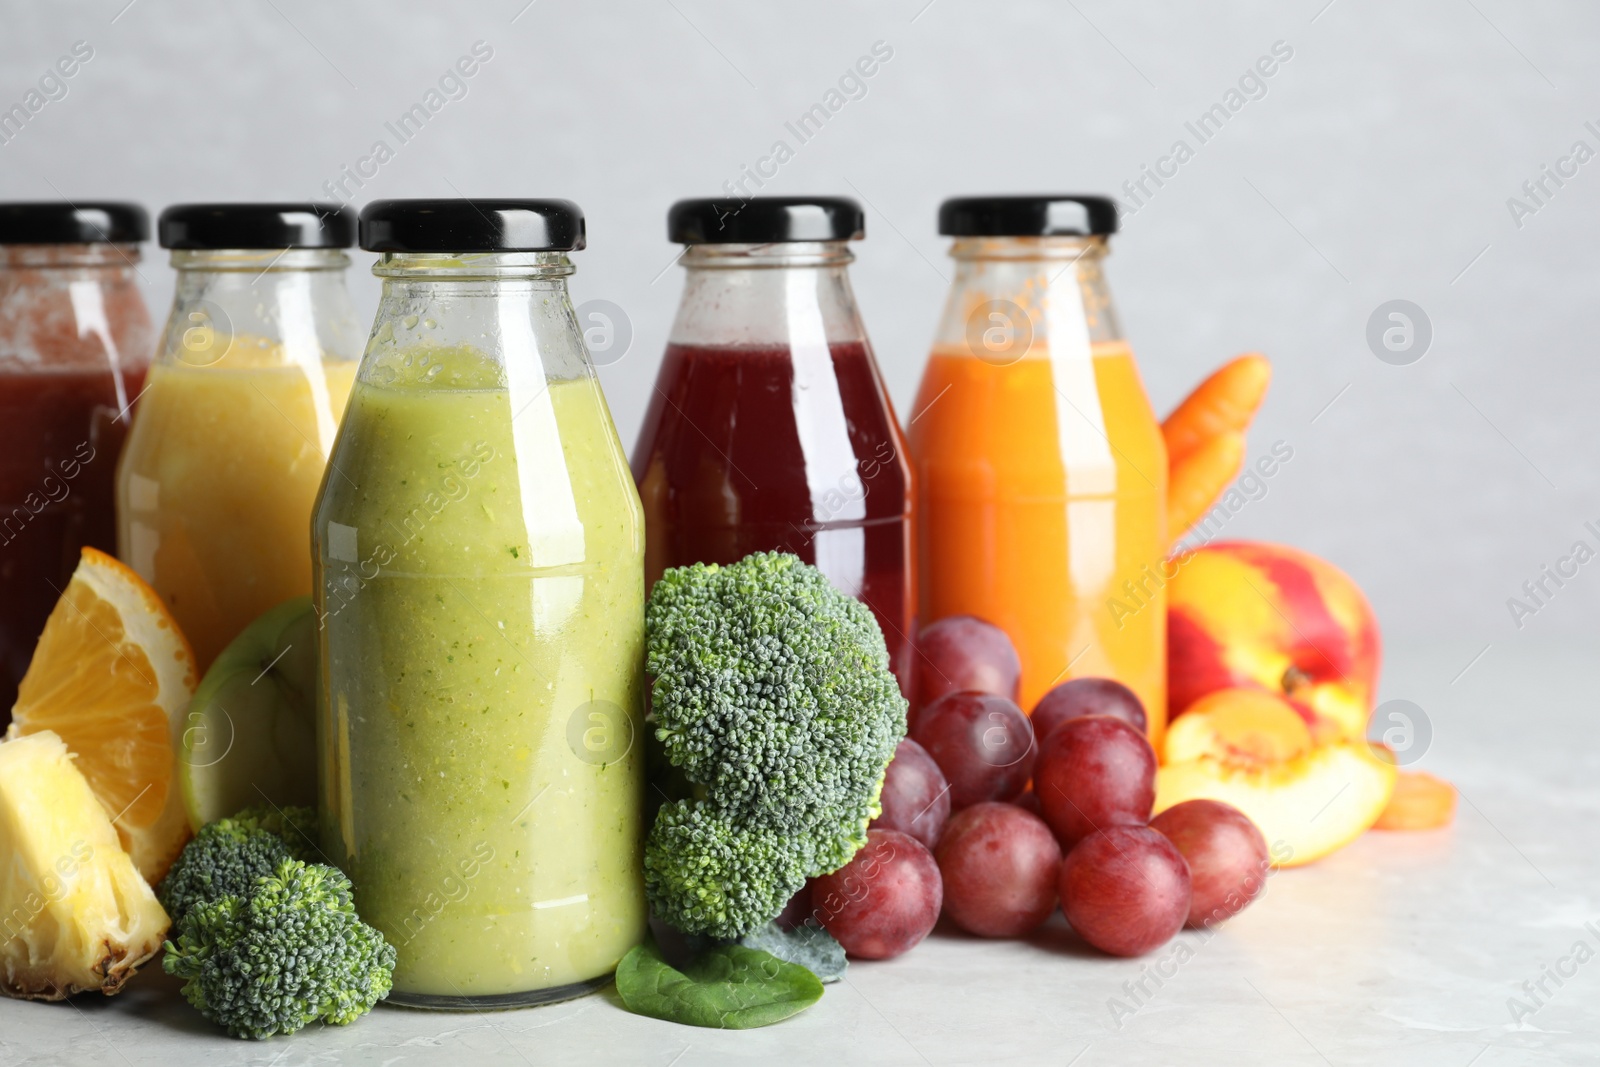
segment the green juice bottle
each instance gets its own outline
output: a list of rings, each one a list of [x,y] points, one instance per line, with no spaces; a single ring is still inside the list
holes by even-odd
[[[313,521],[316,602],[320,626],[319,767],[324,850],[351,875],[358,911],[399,949],[391,1002],[467,1011],[555,1001],[597,988],[644,933],[647,913],[642,884],[643,522],[639,498],[568,297],[569,251],[583,248],[583,215],[571,201],[376,201],[361,213],[361,247],[381,253],[382,301],[321,490]]]

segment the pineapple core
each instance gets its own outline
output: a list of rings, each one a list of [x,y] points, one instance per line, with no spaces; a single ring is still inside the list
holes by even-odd
[[[116,994],[136,969],[160,949],[169,924],[168,917],[122,847],[110,820],[60,738],[48,730],[0,742],[0,943],[0,992],[13,997],[56,1000],[87,989]]]

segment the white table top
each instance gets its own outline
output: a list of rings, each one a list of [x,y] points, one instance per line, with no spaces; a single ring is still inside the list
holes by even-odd
[[[1431,717],[1434,740],[1419,766],[1454,779],[1465,797],[1454,828],[1423,834],[1371,834],[1319,864],[1275,874],[1263,899],[1214,933],[1184,932],[1175,944],[1134,962],[1108,959],[1080,945],[1057,918],[1030,942],[984,942],[941,930],[899,961],[859,963],[810,1010],[778,1026],[738,1033],[689,1028],[627,1014],[611,989],[565,1005],[485,1015],[446,1015],[382,1007],[350,1027],[315,1028],[262,1044],[224,1037],[182,1001],[176,982],[150,968],[114,999],[84,995],[65,1005],[0,1001],[0,1065],[82,1064],[175,1067],[244,1064],[586,1064],[673,1065],[771,1062],[844,1065],[997,1064],[1307,1064],[1473,1065],[1591,1063],[1600,1059],[1600,935],[1600,862],[1600,741],[1591,648],[1537,649],[1506,641],[1461,673],[1481,646],[1465,642],[1389,652],[1383,696],[1414,700]],[[1507,1003],[1581,941],[1595,954],[1547,998],[1516,1025]],[[1147,981],[1142,1005],[1122,987],[1159,967],[1172,977]],[[1132,1010],[1113,1019],[1113,997]]]

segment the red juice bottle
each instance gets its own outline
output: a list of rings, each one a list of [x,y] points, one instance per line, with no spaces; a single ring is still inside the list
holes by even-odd
[[[916,617],[912,476],[907,450],[858,313],[846,270],[853,258],[846,242],[862,237],[863,215],[857,203],[832,197],[680,201],[669,211],[669,237],[685,245],[686,287],[632,462],[646,516],[646,581],[651,585],[666,568],[698,562],[730,563],[763,549],[790,552],[819,567],[837,587],[868,604],[881,626],[896,673],[903,679]]]
[[[0,725],[10,720],[10,710],[44,624],[77,564],[83,545],[115,553],[114,475],[134,403],[142,389],[153,345],[153,327],[136,283],[139,243],[148,238],[148,216],[132,203],[0,203]]]

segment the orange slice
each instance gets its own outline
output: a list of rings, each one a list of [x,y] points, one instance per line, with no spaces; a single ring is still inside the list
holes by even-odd
[[[190,831],[175,773],[184,714],[198,680],[193,650],[156,593],[128,567],[100,551],[84,547],[77,569],[47,622],[13,707],[10,737],[50,730],[61,737],[108,815],[139,872],[152,886],[162,877],[187,840]]]

